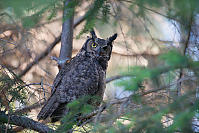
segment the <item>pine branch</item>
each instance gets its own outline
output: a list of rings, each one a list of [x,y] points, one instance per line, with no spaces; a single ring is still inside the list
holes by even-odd
[[[167,88],[180,83],[184,81],[192,79],[193,80],[197,80],[193,77],[185,77],[187,78],[183,78],[177,81],[173,82],[168,85],[162,86],[162,87],[149,90],[148,90],[144,92],[139,93],[139,92],[133,94],[127,97],[125,97],[121,99],[112,100],[112,101],[105,103],[98,109],[94,111],[89,114],[82,116],[79,117],[79,121],[84,121],[90,119],[100,113],[107,109],[107,108],[116,104],[120,104],[125,103],[130,100],[131,100],[133,96],[144,96],[149,94],[159,92],[157,91],[167,90],[164,88]]]
[[[44,133],[53,132],[54,130],[43,124],[39,122],[33,120],[24,116],[10,115],[6,115],[5,113],[1,112],[0,113],[0,119],[1,123],[6,123],[15,125],[20,126],[24,128],[29,129],[40,132],[40,133]]]

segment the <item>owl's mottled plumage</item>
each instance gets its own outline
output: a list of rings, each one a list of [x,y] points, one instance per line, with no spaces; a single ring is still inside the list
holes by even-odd
[[[83,96],[89,95],[94,96],[99,96],[102,100],[104,92],[105,86],[105,80],[107,65],[111,55],[112,49],[112,42],[116,39],[117,35],[116,33],[111,37],[106,40],[97,38],[94,31],[91,32],[92,37],[89,37],[79,52],[70,62],[65,64],[63,68],[58,73],[54,81],[52,90],[51,95],[37,116],[38,120],[45,119],[50,116],[52,122],[58,121],[64,114],[67,114],[66,104]]]

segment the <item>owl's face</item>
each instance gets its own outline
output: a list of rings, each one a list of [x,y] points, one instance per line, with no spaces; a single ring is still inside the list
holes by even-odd
[[[91,35],[93,36],[89,37],[88,38],[86,42],[83,47],[83,49],[87,52],[91,54],[91,56],[100,57],[107,58],[105,59],[109,60],[111,55],[112,49],[112,42],[117,38],[117,34],[115,34],[107,39],[105,40],[106,39],[97,38],[97,37],[94,31],[91,31]]]

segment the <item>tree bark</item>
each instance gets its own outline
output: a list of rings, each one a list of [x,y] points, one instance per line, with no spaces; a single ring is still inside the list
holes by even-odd
[[[24,116],[10,115],[6,115],[5,113],[1,112],[0,113],[0,119],[1,123],[7,123],[23,127],[24,128],[29,129],[40,132],[40,133],[44,133],[53,132],[54,130],[43,124],[39,122],[33,120]]]
[[[74,18],[74,14],[73,10],[72,12],[70,11],[75,9],[66,8],[71,0],[66,0],[64,4],[64,9],[63,16],[64,22],[62,26],[61,44],[61,46],[59,58],[58,64],[60,67],[64,67],[63,66],[67,60],[71,58],[72,54],[72,50],[73,36],[73,24]],[[70,15],[70,18],[67,17]],[[73,14],[68,14],[71,13]]]

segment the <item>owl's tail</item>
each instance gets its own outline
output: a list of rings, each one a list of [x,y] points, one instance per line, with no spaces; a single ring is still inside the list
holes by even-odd
[[[43,119],[44,120],[48,117],[52,115],[52,113],[56,110],[59,105],[59,104],[56,99],[56,95],[52,95],[45,104],[39,113],[37,117],[38,120],[42,120]]]

